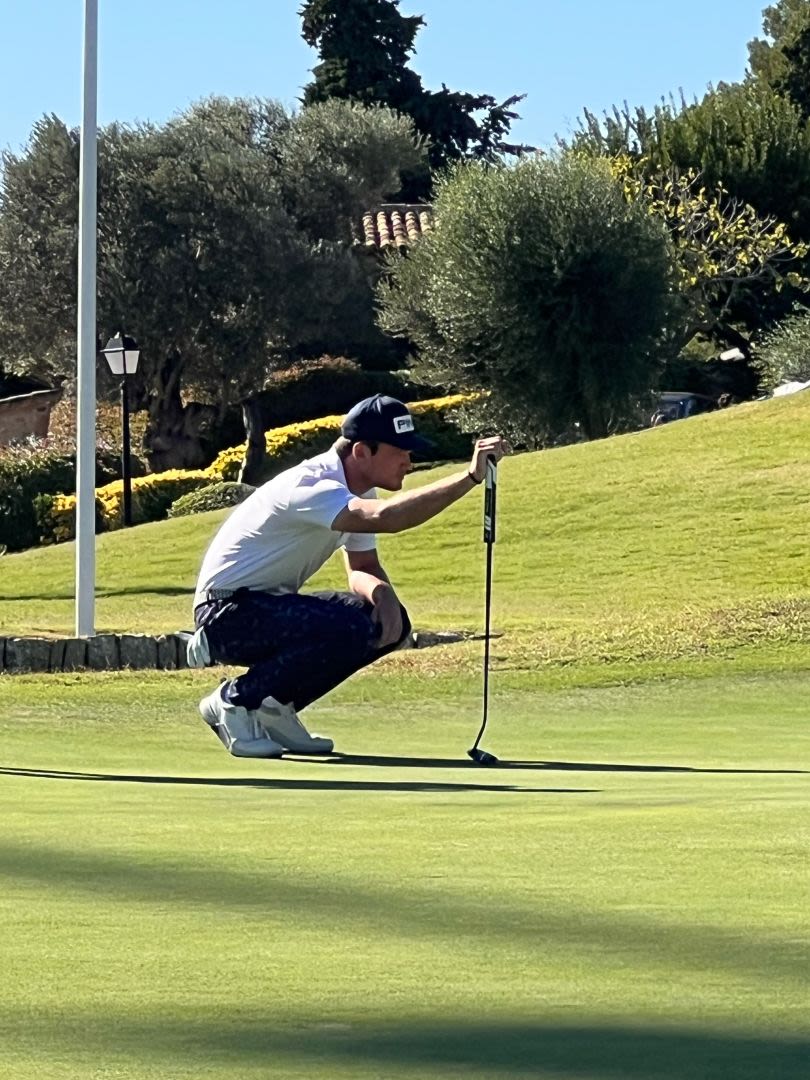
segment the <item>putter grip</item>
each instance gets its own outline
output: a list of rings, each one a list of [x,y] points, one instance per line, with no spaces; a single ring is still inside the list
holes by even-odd
[[[494,457],[489,456],[486,462],[485,485],[484,518],[484,542],[490,544],[494,543],[496,538],[496,505],[497,483],[497,463]]]

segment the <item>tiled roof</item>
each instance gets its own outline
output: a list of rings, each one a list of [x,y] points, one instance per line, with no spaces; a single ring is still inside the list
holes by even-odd
[[[367,251],[376,252],[397,249],[405,249],[424,234],[430,231],[433,221],[432,207],[424,204],[384,204],[364,214],[362,220],[363,239],[358,243]]]

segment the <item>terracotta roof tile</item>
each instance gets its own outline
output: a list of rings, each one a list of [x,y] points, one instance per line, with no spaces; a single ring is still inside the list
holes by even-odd
[[[430,231],[433,221],[432,207],[424,204],[384,204],[365,213],[362,219],[362,229],[363,237],[359,244],[370,252],[405,249],[424,234]]]

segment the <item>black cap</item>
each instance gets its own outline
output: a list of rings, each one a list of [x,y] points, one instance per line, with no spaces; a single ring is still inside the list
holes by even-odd
[[[376,394],[361,401],[352,408],[342,422],[341,432],[344,437],[352,441],[356,441],[386,443],[407,451],[420,454],[427,454],[434,448],[429,441],[416,434],[412,416],[405,404],[392,397]]]

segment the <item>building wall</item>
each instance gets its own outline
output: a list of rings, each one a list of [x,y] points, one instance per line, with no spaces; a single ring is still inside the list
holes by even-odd
[[[13,441],[22,440],[30,436],[44,437],[48,434],[51,409],[61,396],[61,389],[37,391],[0,400],[0,445],[6,445]]]

